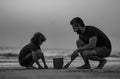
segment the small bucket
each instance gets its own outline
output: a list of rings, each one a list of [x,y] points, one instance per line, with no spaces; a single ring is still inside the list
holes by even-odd
[[[63,58],[53,58],[53,63],[54,69],[62,69],[63,67]]]

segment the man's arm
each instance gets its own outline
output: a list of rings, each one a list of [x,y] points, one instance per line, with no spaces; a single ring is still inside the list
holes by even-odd
[[[81,47],[87,44],[85,43],[79,38],[76,42],[77,48]]]
[[[89,43],[83,46],[78,48],[78,51],[82,51],[86,50],[93,49],[96,47],[97,39],[97,37],[95,36],[93,38],[92,36],[89,40]]]

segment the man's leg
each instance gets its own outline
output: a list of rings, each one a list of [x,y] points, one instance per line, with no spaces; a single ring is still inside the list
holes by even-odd
[[[82,40],[78,39],[76,42],[77,48],[84,46],[85,44]],[[86,60],[83,55],[82,52],[80,52],[81,56],[83,59],[84,60]]]
[[[99,61],[99,65],[94,69],[102,69],[106,63],[108,61],[105,59],[104,58],[109,56],[111,52],[111,50],[106,48],[107,47],[102,46],[104,47],[96,47],[95,50],[97,54],[96,56],[90,56],[89,59],[95,61]]]
[[[84,51],[84,52],[80,52],[81,56],[83,59],[85,63],[83,66],[79,67],[76,68],[78,69],[82,68],[85,69],[89,69],[90,67],[89,61],[88,60],[85,55],[86,52],[87,55],[88,51]],[[84,46],[85,44],[82,40],[78,39],[76,42],[77,48]]]
[[[86,51],[80,52],[81,56],[83,59],[85,64],[79,67],[76,68],[78,69],[90,69],[89,57],[92,56],[96,56],[96,51],[94,50],[84,50]]]
[[[99,61],[99,65],[94,69],[102,69],[106,63],[107,62],[106,59],[103,58],[109,56],[109,53],[112,51],[103,47],[98,47],[93,50],[88,50],[81,52],[80,53],[85,63],[86,64],[80,67],[79,66],[79,70],[81,68],[87,67],[85,66],[89,65],[89,61],[87,60]]]
[[[102,69],[106,63],[108,61],[106,59],[96,56],[93,56],[89,57],[89,59],[95,61],[99,61],[99,65],[94,69]]]

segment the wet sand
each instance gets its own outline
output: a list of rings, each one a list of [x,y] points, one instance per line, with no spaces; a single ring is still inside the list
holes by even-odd
[[[46,69],[38,70],[28,69],[30,70],[26,69],[18,68],[14,69],[16,68],[12,69],[12,68],[10,69],[4,69],[0,71],[0,79],[120,79],[120,67],[118,70],[116,67],[116,70],[107,69],[99,70],[98,69],[96,70],[93,69],[89,70],[78,70],[73,68],[65,69]]]
[[[18,65],[20,64],[16,63],[7,63],[1,64],[0,71],[0,79],[120,79],[120,62],[119,60],[114,58],[109,58],[111,59],[107,59],[109,60],[105,66],[102,70],[98,69],[94,69],[95,65],[96,67],[98,63],[96,62],[91,62],[92,69],[82,70],[81,70],[74,68],[83,64],[82,60],[81,62],[79,61],[74,61],[68,69],[53,69],[53,67],[52,62],[48,62],[49,68],[50,69],[38,69],[40,70],[32,69],[26,69]]]

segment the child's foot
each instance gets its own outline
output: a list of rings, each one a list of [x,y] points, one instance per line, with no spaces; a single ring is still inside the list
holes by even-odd
[[[106,63],[108,61],[106,59],[102,59],[104,60],[100,61],[99,65],[94,69],[102,69]]]
[[[76,67],[76,69],[90,69],[90,65],[82,65],[84,66]]]
[[[45,64],[44,69],[48,69],[48,66],[46,65]]]

